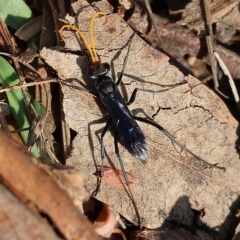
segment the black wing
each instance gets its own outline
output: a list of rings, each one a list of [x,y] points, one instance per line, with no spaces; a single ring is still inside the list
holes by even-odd
[[[98,90],[100,94],[102,101],[107,109],[109,114],[111,117],[113,122],[117,129],[120,138],[123,144],[128,151],[137,158],[142,161],[146,161],[147,157],[147,144],[144,136],[140,128],[135,120],[132,115],[119,91],[117,87],[113,81],[106,81]]]

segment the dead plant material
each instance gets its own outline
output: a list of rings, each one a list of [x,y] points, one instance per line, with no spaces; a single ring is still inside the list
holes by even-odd
[[[80,239],[84,240],[93,239],[100,239],[94,231],[90,223],[86,220],[85,216],[81,214],[76,206],[74,205],[72,200],[66,192],[60,187],[55,179],[45,171],[43,166],[39,160],[35,159],[25,150],[21,148],[11,140],[1,131],[0,134],[0,174],[1,180],[22,202],[36,206],[40,214],[46,214],[65,238],[70,239]]]
[[[127,190],[127,187],[121,170],[117,169],[109,168],[111,167],[104,166],[103,169],[104,174],[101,181],[112,186],[118,189],[123,190]],[[130,182],[130,187],[133,192],[134,192],[134,185],[140,182],[131,174],[126,172],[127,177]],[[102,168],[98,167],[99,170]]]
[[[166,52],[186,67],[189,68],[185,62],[184,56],[188,55],[197,57],[204,61],[205,63],[210,64],[209,56],[206,56],[207,50],[206,45],[203,44],[201,38],[193,33],[192,31],[177,24],[173,23],[166,19],[157,15],[152,15],[154,16],[154,20],[160,32],[161,37],[162,41],[162,47],[164,50]],[[157,35],[153,27],[149,28],[148,14],[143,12],[143,10],[135,1],[134,6],[134,11],[130,17],[128,18],[127,23],[134,29],[142,34],[148,42],[149,42],[154,46],[158,46],[158,40]],[[225,63],[231,74],[234,79],[240,79],[240,57],[234,53],[221,46],[216,45],[216,50]],[[123,12],[123,8],[121,8],[120,16],[124,15]],[[236,1],[234,3],[236,6]]]
[[[206,233],[208,237],[219,235],[226,236],[234,218],[229,218],[229,205],[237,201],[240,183],[238,176],[240,169],[238,154],[233,147],[238,139],[236,135],[237,122],[232,116],[221,99],[192,76],[186,76],[175,66],[169,63],[169,59],[166,55],[155,50],[135,35],[132,39],[128,61],[121,88],[122,95],[127,100],[135,88],[153,89],[158,92],[154,94],[139,93],[135,102],[130,107],[134,114],[145,117],[144,113],[152,117],[197,155],[209,162],[226,168],[226,173],[210,168],[206,162],[196,161],[182,152],[161,133],[152,127],[143,123],[139,124],[147,139],[149,150],[148,162],[144,165],[138,161],[121,146],[119,150],[124,162],[125,170],[133,175],[140,183],[136,184],[134,196],[145,227],[152,228],[160,227],[164,222],[174,220],[189,227],[193,226],[195,217],[192,209],[200,210],[204,208],[206,212],[205,216],[200,219],[200,224],[206,224],[212,229],[211,234],[200,228],[194,230]],[[59,49],[50,49],[44,48],[40,53],[45,62],[55,70],[60,78],[71,81],[71,86],[62,85],[63,99],[63,108],[66,121],[72,129],[78,133],[72,144],[73,148],[71,155],[66,163],[82,170],[92,192],[96,187],[96,166],[101,163],[100,148],[100,135],[105,124],[106,113],[100,101],[92,97],[89,93],[77,90],[77,86],[94,92],[94,82],[87,77],[87,64],[86,57],[72,53],[59,52]],[[125,22],[116,15],[111,13],[112,9],[108,2],[103,0],[96,3],[98,10],[108,13],[108,22],[104,25],[100,18],[95,24],[95,40],[98,54],[102,62],[111,63],[112,77],[116,79],[121,69],[128,47],[127,47],[132,31]],[[131,222],[137,223],[136,214],[127,194],[107,184],[103,184],[97,198],[115,209]],[[83,32],[88,32],[88,23],[95,11],[87,2],[82,0],[73,4],[77,25]],[[106,152],[106,164],[116,168],[120,168],[114,149],[114,143],[112,135],[109,131],[104,138],[104,144]],[[81,42],[76,36],[74,32],[64,32],[66,48],[80,51]],[[186,84],[180,84],[185,80]]]
[[[174,239],[179,240],[184,240],[188,239],[195,240],[203,240],[192,233],[190,231],[180,227],[178,228],[174,227],[176,228],[170,229],[170,228],[155,230],[151,230],[137,231],[132,233],[132,239],[137,240],[170,240]]]
[[[5,186],[0,183],[0,196],[1,194],[0,203],[0,234],[3,239],[37,239],[37,238],[53,240],[61,239],[55,232],[53,228],[46,222],[48,221],[44,221],[40,217],[29,209],[29,206],[26,205],[10,192]]]

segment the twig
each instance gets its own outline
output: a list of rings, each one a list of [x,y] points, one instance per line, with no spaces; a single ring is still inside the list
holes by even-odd
[[[4,117],[1,105],[0,106],[0,128],[3,128],[4,132],[5,131],[8,136],[11,136],[11,134],[8,128],[7,122],[6,121]]]
[[[61,80],[57,79],[51,79],[47,80],[41,81],[29,83],[13,86],[0,89],[0,93],[9,91],[13,90],[20,89],[32,86],[40,85],[42,84],[46,84],[52,82],[61,82]]]
[[[0,52],[0,55],[6,56],[13,59],[14,60],[16,60],[28,68],[39,76],[41,77],[37,71],[29,64],[23,61],[18,57],[15,57],[8,53]]]
[[[164,50],[166,52],[173,57],[187,68],[189,67],[186,62],[183,56],[189,55],[199,57],[204,62],[210,65],[209,57],[201,54],[206,51],[206,46],[201,44],[200,38],[186,28],[180,26],[175,23],[171,23],[168,19],[161,17],[157,15],[154,15],[154,19],[158,29],[160,30],[161,37],[163,42]],[[158,40],[157,33],[153,27],[149,32],[148,27],[149,23],[147,18],[143,13],[141,6],[140,7],[135,0],[134,5],[133,13],[127,21],[130,26],[144,36],[146,40],[153,44],[155,44]],[[240,68],[238,67],[240,64],[240,59],[237,55],[221,46],[216,45],[216,50],[224,61],[234,79],[240,79]]]
[[[208,51],[213,78],[214,85],[214,89],[222,96],[225,98],[229,98],[220,91],[219,90],[219,86],[217,74],[217,62],[214,55],[215,49],[216,48],[213,39],[214,39],[212,26],[212,22],[211,17],[209,4],[208,1],[210,0],[203,0],[205,11],[206,25],[208,29],[208,33],[206,37],[206,39]]]
[[[160,47],[163,48],[163,46],[161,36],[158,28],[154,19],[153,14],[151,7],[149,3],[149,0],[144,0],[146,7],[147,10],[151,19],[151,21],[155,30],[157,35],[158,41]]]
[[[40,118],[35,112],[35,117],[31,126],[28,137],[27,146],[29,151],[31,151],[32,148],[39,137],[41,136],[41,140],[44,142],[45,141],[44,132],[43,130],[46,119],[47,119],[50,107],[50,102],[48,97],[49,95],[47,90],[46,85],[43,84],[43,88],[47,97],[46,98],[46,103],[45,112],[43,116]],[[40,156],[44,156],[43,152],[45,151],[39,147],[40,152]],[[34,123],[36,124],[33,124]]]
[[[86,218],[77,208],[70,197],[50,174],[46,169],[46,166],[42,164],[38,159],[33,158],[31,154],[26,152],[25,148],[19,147],[14,141],[10,140],[2,130],[0,130],[0,155],[1,159],[0,164],[0,173],[1,181],[5,183],[14,194],[26,204],[30,202],[33,203],[40,212],[44,212],[52,221],[58,232],[60,232],[63,239],[75,239],[84,240],[88,239],[95,240],[100,240],[100,237],[95,233],[91,224]]]
[[[207,25],[208,31],[206,38],[207,45],[210,61],[210,63],[212,70],[214,85],[215,90],[219,91],[218,90],[219,86],[217,75],[217,64],[216,60],[214,56],[215,47],[213,41],[214,37],[213,36],[213,32],[211,20],[210,8],[208,2],[208,0],[203,0],[205,11],[206,27]]]
[[[236,103],[237,105],[238,112],[240,113],[240,104],[238,92],[236,88],[235,84],[231,75],[228,69],[223,61],[217,52],[214,52],[214,54],[217,60],[225,75],[228,77],[230,86]]]

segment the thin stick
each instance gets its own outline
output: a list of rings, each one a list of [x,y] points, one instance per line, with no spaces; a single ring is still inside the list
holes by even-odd
[[[208,29],[208,33],[206,37],[207,45],[212,71],[214,83],[214,88],[217,89],[218,89],[219,85],[217,77],[217,67],[216,60],[214,57],[214,53],[213,55],[214,49],[213,36],[213,32],[211,18],[210,9],[209,5],[208,0],[203,0],[205,11],[206,25]]]
[[[208,33],[206,37],[206,39],[208,51],[211,67],[213,76],[214,88],[215,90],[225,98],[229,98],[221,92],[219,90],[219,85],[217,75],[217,62],[214,56],[215,49],[215,45],[213,39],[214,39],[212,26],[212,22],[211,17],[209,4],[208,1],[210,0],[203,0],[205,11],[206,25],[208,29]]]
[[[159,44],[159,45],[162,49],[163,47],[161,36],[159,30],[153,17],[153,13],[151,7],[149,3],[149,0],[144,0],[146,7],[150,17],[152,23],[157,35]]]
[[[0,89],[0,93],[9,91],[19,89],[26,88],[32,86],[40,85],[42,84],[46,84],[52,82],[61,82],[61,80],[57,79],[50,79],[48,80],[40,81],[36,82],[28,83],[20,85],[13,86]]]
[[[28,68],[33,72],[35,73],[40,77],[41,77],[37,71],[29,64],[25,62],[22,61],[19,57],[15,57],[10,54],[2,52],[0,52],[0,55],[6,56],[13,59],[14,60],[16,60]]]
[[[3,128],[6,133],[10,138],[11,134],[8,127],[7,123],[3,114],[2,108],[0,104],[0,128]]]
[[[228,77],[230,86],[236,103],[239,114],[240,112],[240,104],[238,92],[232,77],[228,69],[223,61],[217,52],[214,52],[214,54],[217,60],[225,75]]]

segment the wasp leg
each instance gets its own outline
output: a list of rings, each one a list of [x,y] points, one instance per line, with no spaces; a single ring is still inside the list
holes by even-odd
[[[132,202],[138,219],[138,223],[141,230],[142,230],[142,224],[139,211],[135,200],[132,192],[130,186],[130,181],[129,181],[127,176],[126,173],[124,166],[123,161],[120,155],[118,145],[118,138],[119,140],[118,134],[116,129],[114,137],[115,152],[118,158],[121,168],[121,169],[125,182],[128,191],[127,192]]]
[[[127,53],[124,59],[122,71],[121,71],[117,82],[116,83],[117,87],[118,86],[121,84],[123,75],[127,64],[129,54],[130,50],[131,42],[133,38],[134,34],[134,32],[130,38],[130,42],[129,44]]]
[[[153,93],[153,94],[157,92],[157,91],[152,90],[148,89],[135,88],[128,102],[127,101],[127,105],[130,105],[135,101],[136,97],[137,91],[141,91],[146,92]]]
[[[95,92],[93,92],[89,90],[87,90],[87,89],[82,87],[76,86],[69,84],[61,82],[61,84],[69,87],[73,89],[79,90],[85,92],[86,92],[90,95],[95,98],[99,98],[99,94]]]
[[[162,131],[165,136],[166,136],[173,142],[178,146],[179,146],[181,150],[186,152],[188,153],[196,159],[200,161],[202,161],[210,165],[211,168],[217,168],[224,171],[226,170],[225,167],[220,167],[216,165],[218,164],[211,164],[206,161],[202,159],[196,155],[185,146],[181,143],[172,135],[164,128],[160,125],[152,120],[145,118],[134,116],[135,119],[142,122],[149,124],[157,128],[161,131]],[[137,91],[141,91],[153,93],[160,92],[158,91],[151,90],[145,89],[135,88],[131,96],[129,102],[128,100],[127,105],[131,105],[136,99],[136,97]],[[167,88],[166,90],[168,90]],[[163,91],[165,91],[164,89]]]
[[[109,119],[101,134],[101,138],[100,142],[101,146],[101,158],[102,162],[101,167],[101,173],[100,175],[102,178],[103,174],[103,164],[105,156],[105,151],[104,146],[103,139],[107,131],[109,131],[110,128],[112,123],[112,122],[111,118],[110,121]]]
[[[104,173],[103,172],[103,166],[105,155],[105,151],[104,146],[103,139],[106,133],[110,128],[112,123],[112,120],[110,119],[105,126],[101,134],[100,145],[101,143],[101,160],[102,160],[100,172],[97,168],[97,184],[96,188],[93,192],[92,195],[96,196],[100,189],[101,181],[102,177]]]
[[[173,135],[170,134],[167,130],[157,123],[151,120],[145,118],[134,116],[135,119],[142,122],[149,124],[155,127],[161,131],[162,131],[165,136],[166,136],[173,142],[180,147],[181,150],[186,152],[188,153],[196,159],[200,161],[202,161],[208,164],[212,168],[217,168],[224,171],[226,170],[225,167],[220,167],[216,165],[218,164],[213,164],[209,163],[196,155],[185,146],[177,140],[176,139]]]
[[[165,89],[156,91],[149,89],[135,88],[128,102],[127,101],[127,105],[131,105],[136,99],[137,92],[140,91],[152,93],[152,94],[162,92],[168,91],[173,88],[175,88],[175,87],[186,83],[186,81],[184,81],[180,83],[176,85],[177,84],[172,85],[172,87]]]

